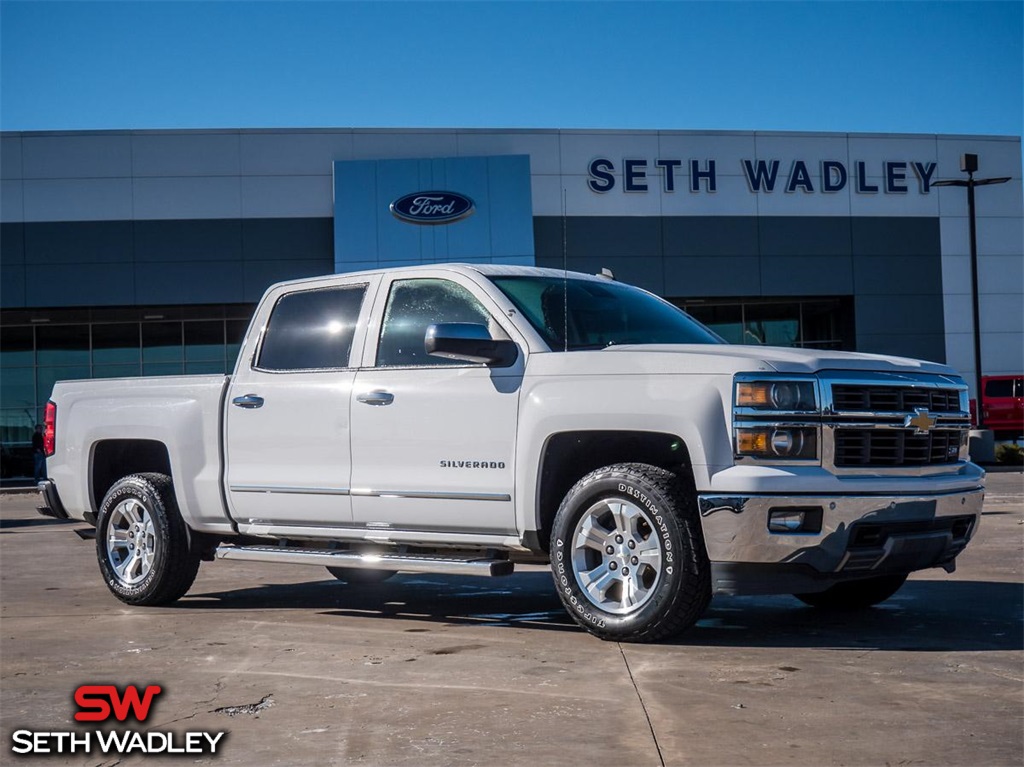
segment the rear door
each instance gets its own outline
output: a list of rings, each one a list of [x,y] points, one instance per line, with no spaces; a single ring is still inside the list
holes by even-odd
[[[373,276],[299,289],[291,287],[267,298],[252,326],[263,328],[250,358],[240,360],[228,394],[226,406],[226,484],[233,517],[243,525],[336,526],[352,522],[349,493],[351,466],[350,437],[350,398],[370,305],[380,277]]]

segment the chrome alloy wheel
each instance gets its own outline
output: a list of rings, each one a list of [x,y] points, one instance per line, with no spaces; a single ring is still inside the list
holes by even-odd
[[[109,564],[120,581],[128,585],[138,584],[148,576],[152,569],[156,551],[156,538],[153,518],[144,505],[134,499],[129,498],[118,504],[111,513],[106,535],[106,554]]]
[[[653,522],[645,511],[623,499],[612,498],[599,501],[584,512],[574,531],[572,546],[572,567],[576,580],[595,606],[608,613],[623,615],[638,611],[653,595],[662,575],[662,550]]]

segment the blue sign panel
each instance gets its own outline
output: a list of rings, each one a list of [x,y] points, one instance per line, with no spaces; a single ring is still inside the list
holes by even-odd
[[[448,262],[535,265],[530,159],[528,155],[503,155],[499,156],[341,161],[334,162],[334,215],[335,271],[341,273],[374,268]],[[448,224],[416,226],[411,224]]]

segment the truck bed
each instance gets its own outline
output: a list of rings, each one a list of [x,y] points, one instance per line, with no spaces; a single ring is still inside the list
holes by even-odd
[[[58,444],[66,446],[48,460],[48,476],[56,482],[64,508],[73,519],[89,519],[97,510],[108,488],[118,477],[105,473],[103,456],[109,454],[121,460],[134,454],[163,451],[171,469],[176,495],[184,519],[196,531],[231,532],[233,528],[224,505],[221,488],[222,456],[223,402],[230,376],[222,375],[183,376],[64,381],[56,383],[52,397],[57,407],[56,428]],[[76,446],[90,446],[97,460],[91,460],[90,451]]]

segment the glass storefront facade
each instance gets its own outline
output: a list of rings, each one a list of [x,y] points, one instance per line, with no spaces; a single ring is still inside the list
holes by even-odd
[[[730,343],[854,351],[855,345],[854,300],[848,296],[828,297],[772,299],[768,298],[672,299],[673,303],[683,308],[694,317],[712,329]]]
[[[0,321],[0,438],[3,448],[3,476],[22,476],[31,463],[28,452],[34,424],[42,422],[43,410],[56,380],[192,374],[230,374],[255,305],[251,304],[208,305],[3,311]],[[855,348],[852,296],[781,299],[744,298],[670,299],[731,343],[850,350]]]
[[[190,374],[223,374],[232,371],[254,304],[216,305],[6,311],[2,314],[0,338],[0,437],[8,463],[16,464],[16,450],[29,445],[34,425],[42,421],[43,410],[56,380]],[[4,466],[4,474],[8,476],[14,467]]]

